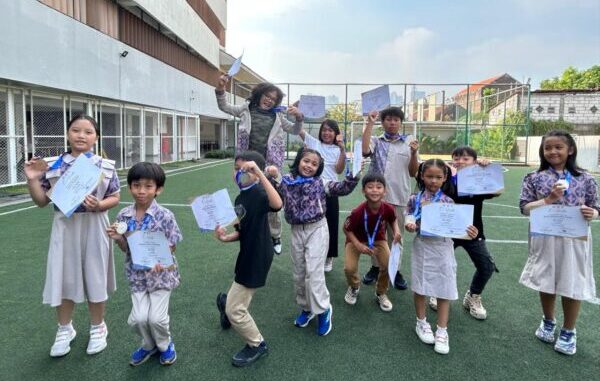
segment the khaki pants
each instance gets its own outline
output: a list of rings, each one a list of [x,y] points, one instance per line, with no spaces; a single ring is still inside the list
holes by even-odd
[[[269,212],[268,214],[268,218],[270,233],[272,238],[280,238],[281,236],[282,227],[281,216],[281,210],[277,212]]]
[[[395,210],[398,224],[400,231],[403,236],[404,233],[404,211],[406,210],[406,206],[402,206],[394,205]],[[388,248],[391,248],[393,240],[393,228],[390,226],[386,226],[386,235],[388,246]],[[371,256],[372,266],[379,267],[376,256]],[[400,271],[401,266],[401,262],[398,267],[398,271]],[[399,245],[403,246],[403,238]]]
[[[142,347],[147,350],[151,350],[156,346],[161,351],[166,351],[171,340],[169,325],[170,319],[168,314],[168,310],[171,290],[158,290],[151,292],[136,292],[131,294],[132,304],[132,309],[128,319],[128,323],[142,338]]]
[[[374,257],[376,257],[379,267],[379,275],[377,280],[376,289],[377,294],[381,295],[387,292],[389,283],[388,264],[390,252],[387,242],[383,240],[374,242]],[[359,258],[361,254],[355,246],[350,242],[346,244],[345,249],[344,270],[348,285],[353,288],[358,289],[360,285],[360,281],[358,273],[358,268]]]
[[[226,313],[230,321],[232,326],[235,330],[249,346],[256,347],[264,340],[253,319],[248,310],[250,304],[256,289],[248,288],[240,284],[233,282],[227,294]]]

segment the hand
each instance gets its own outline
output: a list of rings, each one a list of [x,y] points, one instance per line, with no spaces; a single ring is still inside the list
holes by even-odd
[[[339,146],[341,148],[339,149],[345,150],[345,147],[343,138],[341,134],[338,134],[335,138],[335,144]]]
[[[89,211],[96,212],[100,211],[100,201],[96,197],[91,195],[87,195],[83,202],[84,207]]]
[[[241,170],[258,176],[262,172],[260,168],[258,168],[257,164],[253,161],[250,161],[246,162],[242,165]]]
[[[589,207],[585,205],[581,205],[581,212],[585,220],[590,221],[596,217],[597,216],[597,212],[596,209]]]
[[[48,165],[42,158],[36,157],[32,157],[31,160],[24,162],[24,172],[28,180],[39,179],[48,169]]]
[[[377,111],[372,111],[368,113],[367,118],[367,123],[372,125],[373,124],[374,124],[379,114],[379,112]]]
[[[362,243],[358,243],[360,244],[357,246],[358,251],[359,251],[362,253],[368,254],[370,255],[374,255],[374,250],[370,248],[366,245]]]
[[[402,240],[401,234],[398,230],[397,232],[394,232],[393,239],[393,243],[401,243],[401,238]]]
[[[109,226],[106,230],[107,233],[109,237],[110,238],[116,241],[120,241],[124,239],[123,235],[117,233],[116,228],[116,223],[112,224],[114,225]]]
[[[565,189],[567,189],[561,183],[557,182],[558,183],[555,183],[550,194],[546,197],[546,202],[547,204],[551,204],[559,200],[563,197]]]
[[[489,159],[478,159],[477,162],[477,164],[483,167],[485,167],[492,163],[491,162]]]
[[[163,271],[167,269],[168,268],[164,267],[159,263],[158,263],[154,265],[155,266],[151,269],[151,273],[152,272],[158,273]]]
[[[214,232],[215,237],[219,240],[223,242],[225,242],[226,231],[225,228],[221,227],[220,225],[216,225]]]
[[[416,140],[414,140],[409,143],[410,150],[411,148],[411,153],[414,154],[418,151],[419,145],[418,141]]]
[[[228,75],[224,74],[220,76],[218,81],[217,88],[219,90],[225,90],[225,88],[227,84],[230,80],[230,78]]]
[[[470,224],[467,228],[467,235],[472,239],[474,239],[478,234],[478,230],[475,226],[471,225]]]
[[[279,171],[276,166],[270,165],[265,168],[265,173],[271,177],[273,178],[277,178],[279,174]]]
[[[302,113],[300,111],[296,106],[294,106],[296,103],[292,106],[291,106],[287,109],[288,115],[292,115],[293,116],[297,119],[303,119],[304,117]]]
[[[405,229],[409,232],[413,233],[416,232],[417,228],[417,225],[414,223],[408,223],[406,224],[405,225]]]

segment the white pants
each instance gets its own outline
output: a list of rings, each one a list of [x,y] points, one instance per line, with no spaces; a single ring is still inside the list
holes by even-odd
[[[159,290],[151,292],[137,292],[131,294],[132,304],[132,309],[128,319],[128,323],[142,338],[142,347],[147,350],[151,350],[156,346],[161,351],[166,351],[171,340],[169,328],[169,320],[168,310],[171,290]]]

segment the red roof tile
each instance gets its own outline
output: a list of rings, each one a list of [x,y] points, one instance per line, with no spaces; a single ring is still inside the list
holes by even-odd
[[[477,91],[486,85],[493,83],[496,80],[504,75],[505,74],[502,74],[491,77],[474,84],[470,84],[468,87],[469,93],[473,93],[473,92]],[[466,94],[467,92],[467,88],[464,88],[456,94],[455,95],[454,97],[458,97]]]

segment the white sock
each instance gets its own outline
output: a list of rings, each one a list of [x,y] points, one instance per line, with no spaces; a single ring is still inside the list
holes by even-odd
[[[443,335],[447,335],[447,327],[442,327],[438,326],[436,332],[436,334]]]
[[[426,322],[427,324],[426,317],[422,319],[419,319],[417,316],[417,322],[421,324],[426,324]]]
[[[100,328],[104,326],[105,326],[105,322],[103,320],[100,324],[96,325],[91,324],[90,327],[90,329]]]
[[[59,328],[59,330],[73,330],[72,321],[65,325],[58,324]]]

